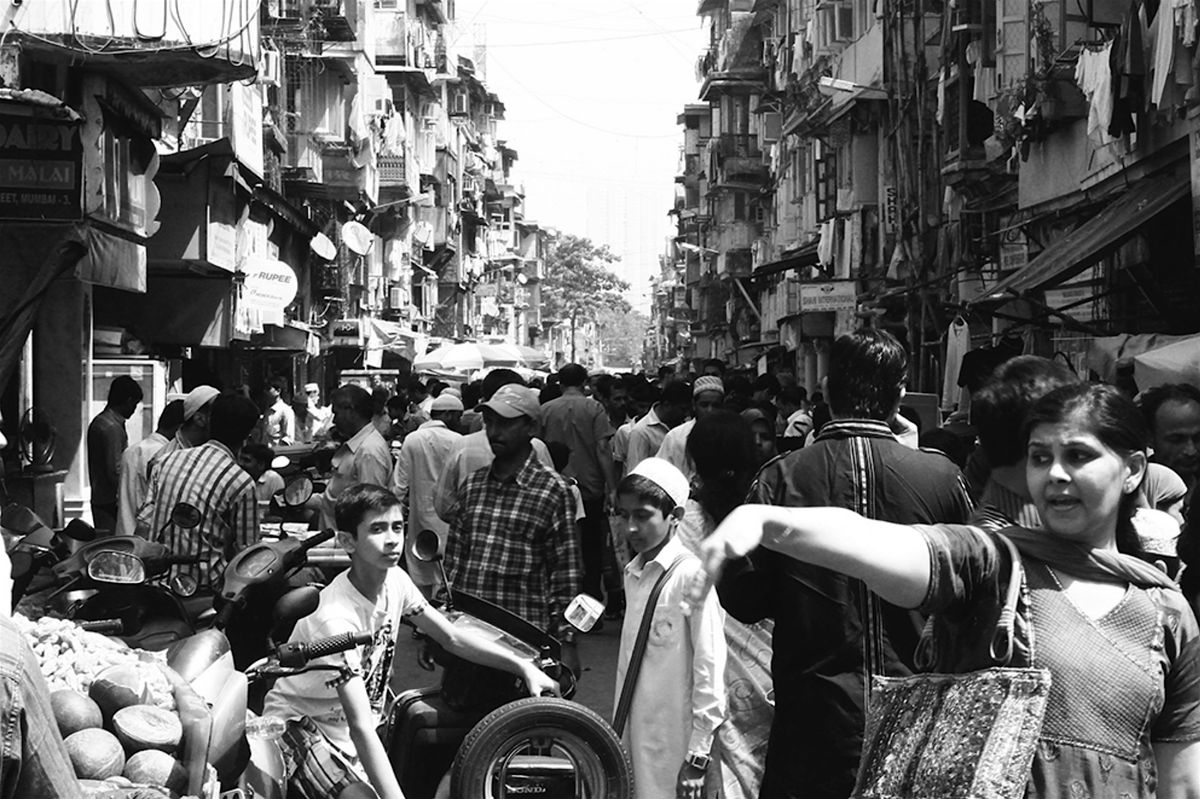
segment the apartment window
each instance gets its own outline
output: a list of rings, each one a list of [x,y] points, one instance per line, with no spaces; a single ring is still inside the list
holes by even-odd
[[[804,146],[798,146],[790,151],[790,193],[789,197],[792,202],[799,202],[805,194],[805,182],[807,175],[807,166],[806,159],[808,154]]]
[[[835,215],[836,211],[837,189],[837,159],[838,149],[825,154],[814,162],[815,169],[814,173],[817,217],[819,221],[823,221]]]
[[[855,37],[855,27],[854,0],[822,0],[816,7],[819,45],[823,48],[851,42]]]
[[[747,206],[747,198],[745,192],[733,192],[733,206],[734,208],[733,219],[737,221],[745,221],[748,215]]]
[[[750,104],[748,96],[726,95],[722,100],[722,133],[748,135],[750,128]]]

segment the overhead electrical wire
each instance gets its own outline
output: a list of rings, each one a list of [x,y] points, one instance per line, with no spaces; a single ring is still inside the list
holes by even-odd
[[[609,135],[625,138],[642,139],[666,139],[679,137],[678,130],[668,134],[645,134],[616,131],[598,126],[568,114],[551,105],[541,98],[536,91],[522,81],[500,61],[491,58],[489,62],[501,68],[513,81],[527,92],[546,108],[560,117],[575,124]]]
[[[515,43],[493,44],[488,45],[489,50],[495,48],[551,46],[597,43],[668,36],[677,33],[689,32],[690,28],[684,30],[652,32],[599,38],[593,38]]]

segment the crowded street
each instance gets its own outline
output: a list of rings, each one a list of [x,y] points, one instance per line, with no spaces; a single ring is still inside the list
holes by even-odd
[[[545,0],[0,0],[0,799],[1165,799],[1200,799],[1200,0],[953,0],[636,0],[607,5]]]

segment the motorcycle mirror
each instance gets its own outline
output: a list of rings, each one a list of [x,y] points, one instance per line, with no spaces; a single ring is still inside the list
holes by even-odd
[[[72,519],[62,531],[62,535],[72,540],[83,543],[93,541],[96,537],[96,533],[95,528],[85,522],[81,519]]]
[[[198,589],[198,582],[196,578],[191,575],[185,574],[176,574],[170,581],[169,585],[173,593],[180,597],[187,598],[195,595]]]
[[[286,455],[277,455],[272,460],[269,467],[274,470],[279,470],[284,469],[291,465],[292,461],[290,457]]]
[[[276,603],[274,609],[274,617],[276,622],[294,622],[309,615],[315,611],[319,603],[319,592],[315,587],[306,586],[287,591]]]
[[[600,618],[604,611],[605,607],[601,601],[585,593],[581,593],[575,596],[569,604],[564,615],[567,621],[574,627],[582,632],[589,632]]]
[[[288,481],[282,490],[277,495],[281,504],[287,507],[299,507],[305,505],[312,496],[314,491],[313,481],[306,475],[297,475]]]
[[[416,535],[410,548],[411,554],[420,561],[428,563],[441,560],[440,545],[440,537],[432,530],[426,529],[421,531]]]
[[[185,502],[179,502],[174,507],[171,513],[170,520],[172,524],[181,529],[191,529],[200,525],[202,518],[202,512],[195,506]]]

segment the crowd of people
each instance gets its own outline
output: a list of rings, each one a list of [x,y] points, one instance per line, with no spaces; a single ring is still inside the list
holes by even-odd
[[[302,789],[367,783],[383,798],[400,795],[367,731],[385,710],[384,689],[399,623],[406,619],[473,659],[520,674],[535,692],[548,686],[479,642],[454,638],[429,603],[438,595],[438,574],[426,564],[405,556],[417,532],[437,532],[454,587],[496,603],[560,638],[566,663],[579,672],[576,635],[564,611],[581,590],[605,602],[604,622],[621,626],[614,700],[639,799],[690,797],[844,799],[852,793],[860,761],[872,677],[981,668],[1010,570],[998,534],[1014,542],[1025,565],[1013,665],[1048,668],[1054,680],[1026,794],[1032,797],[1200,797],[1200,671],[1195,614],[1200,587],[1200,504],[1191,501],[1200,472],[1200,390],[1186,384],[1159,386],[1133,397],[1114,387],[1086,382],[1061,363],[1028,355],[1008,359],[971,397],[969,424],[927,425],[904,402],[909,363],[904,348],[886,331],[862,330],[835,339],[821,392],[809,395],[786,370],[750,377],[705,361],[699,373],[593,374],[573,363],[532,384],[506,368],[458,386],[412,378],[392,386],[340,386],[324,409],[315,384],[289,405],[286,381],[273,381],[262,404],[203,385],[167,406],[152,437],[127,447],[123,426],[142,398],[133,381],[114,380],[107,407],[87,431],[96,523],[163,539],[180,553],[205,556],[196,577],[213,583],[227,557],[256,537],[261,507],[283,484],[269,466],[274,447],[309,441],[333,447],[331,475],[310,509],[351,556],[351,569],[324,589],[320,608],[297,635],[370,629],[377,643],[344,657],[360,676],[344,687],[280,683],[267,704],[291,723],[285,739],[297,763],[320,764],[293,776]],[[181,500],[201,509],[203,534],[173,528],[169,511]]]

